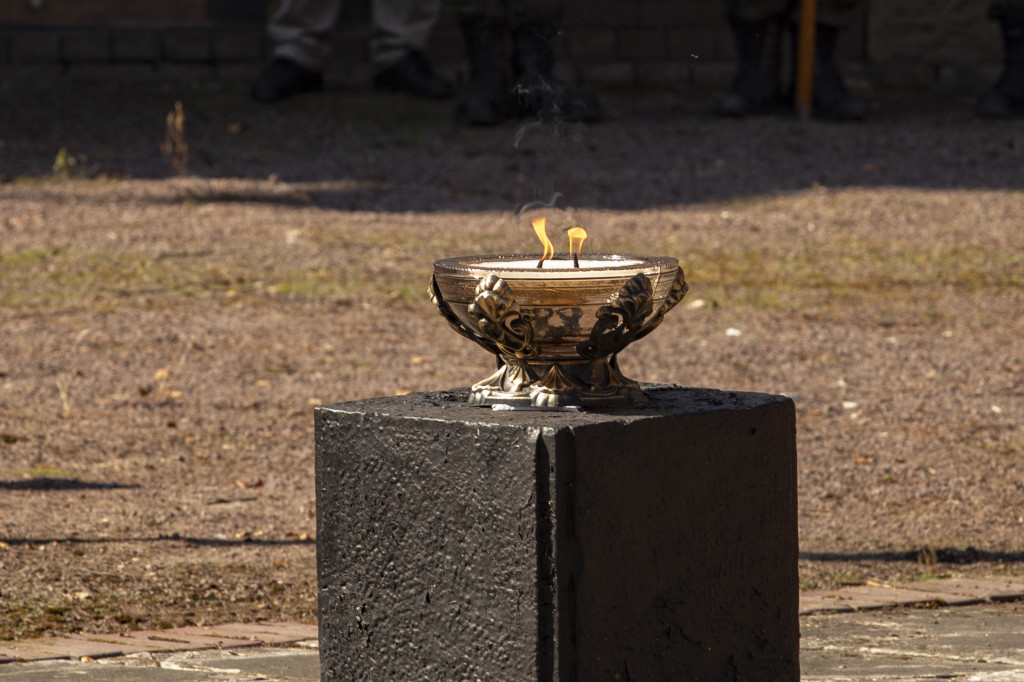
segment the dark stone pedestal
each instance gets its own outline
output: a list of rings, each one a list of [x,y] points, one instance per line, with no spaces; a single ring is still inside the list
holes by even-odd
[[[555,681],[652,680],[799,680],[795,416],[792,401],[780,396],[646,385],[650,405],[641,409],[571,413],[501,412],[465,405],[466,391],[427,393],[326,406],[316,409],[316,465],[320,650],[323,679]]]

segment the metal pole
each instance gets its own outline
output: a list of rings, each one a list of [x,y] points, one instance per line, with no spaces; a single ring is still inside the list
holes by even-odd
[[[794,104],[801,121],[807,121],[810,117],[813,98],[813,73],[816,20],[816,0],[801,0],[798,48],[795,56],[796,64],[794,90]]]

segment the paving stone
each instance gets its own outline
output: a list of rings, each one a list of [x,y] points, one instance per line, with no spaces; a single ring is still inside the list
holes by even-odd
[[[4,654],[16,660],[34,661],[58,659],[72,659],[77,660],[84,656],[95,658],[121,655],[146,650],[144,646],[134,645],[130,642],[118,642],[106,637],[103,641],[89,639],[85,636],[73,635],[68,637],[41,638],[11,642],[0,648],[0,654]]]
[[[834,591],[815,591],[812,593],[800,593],[799,610],[800,615],[806,615],[811,613],[824,612],[851,612],[855,609],[847,603],[844,598]]]
[[[0,663],[6,663],[24,660],[40,660],[31,657],[31,653],[35,651],[26,652],[21,642],[7,642],[0,646]]]
[[[107,641],[135,647],[140,651],[159,652],[178,651],[190,649],[215,648],[219,646],[248,646],[254,643],[250,640],[231,640],[221,643],[213,641],[209,638],[182,632],[178,630],[137,631],[105,636],[93,636],[98,641]]]
[[[866,586],[855,586],[832,591],[817,591],[801,594],[801,613],[809,613],[817,611],[836,611],[877,609],[891,606],[921,604],[944,601],[945,595],[940,593],[909,590],[888,587]]]
[[[278,644],[305,640],[316,639],[318,635],[317,625],[312,625],[288,623],[267,623],[249,624],[239,623],[232,624],[209,626],[211,635],[215,633],[225,637],[241,639],[252,639],[267,644]]]
[[[44,647],[31,640],[23,640],[14,642],[8,642],[0,646],[0,660],[11,661],[26,661],[49,660],[63,657],[57,652],[49,648]]]
[[[46,639],[47,646],[52,646],[56,649],[62,653],[66,653],[66,657],[75,660],[85,657],[97,658],[115,656],[141,652],[151,650],[145,644],[104,635],[77,634],[59,638],[54,638],[52,645]]]
[[[869,585],[845,587],[837,590],[814,590],[802,592],[800,596],[801,614],[823,611],[844,611],[875,608],[894,605],[911,605],[932,602],[941,602],[948,605],[965,605],[978,604],[987,601],[1008,601],[1024,598],[1024,581],[1009,579],[978,579],[965,578],[932,581],[920,583],[902,583],[890,587]]]
[[[260,642],[256,639],[246,636],[228,636],[220,630],[220,626],[188,626],[167,631],[163,634],[175,638],[193,638],[196,643],[206,643],[225,648],[239,646],[257,646]]]
[[[203,663],[205,668],[214,670],[221,669],[239,670],[243,674],[257,675],[254,679],[263,679],[296,681],[301,680],[320,680],[320,665],[319,656],[309,651],[285,650],[262,650],[258,652],[246,652],[240,655],[232,655],[226,652],[222,658],[209,657]]]
[[[931,609],[900,609],[849,614],[814,615],[801,619],[801,670],[803,682],[905,682],[947,679],[999,682],[1024,679],[1024,656],[1021,652],[1021,627],[1024,611],[1015,605],[985,605]]]
[[[993,578],[989,579],[958,578],[942,582],[949,587],[964,590],[966,594],[983,594],[993,601],[1004,601],[1024,598],[1024,581],[1010,578],[1000,579]]]
[[[84,656],[99,658],[142,652],[156,653],[206,649],[255,647],[261,644],[278,644],[317,639],[317,629],[315,625],[289,623],[262,623],[252,624],[236,623],[214,626],[197,626],[164,630],[135,631],[111,634],[80,634],[51,638],[39,638],[6,643],[0,647],[0,663],[22,660],[31,661],[62,659],[77,660]]]
[[[858,586],[841,591],[848,603],[858,609],[884,608],[888,606],[922,604],[941,600],[942,595],[935,593],[931,593],[901,589],[892,587],[864,586]]]
[[[970,584],[965,584],[960,581],[950,581],[944,580],[913,584],[900,584],[901,588],[913,591],[925,591],[940,594],[947,605],[963,605],[983,603],[992,599],[993,594],[999,592],[997,585],[987,581],[970,581]]]

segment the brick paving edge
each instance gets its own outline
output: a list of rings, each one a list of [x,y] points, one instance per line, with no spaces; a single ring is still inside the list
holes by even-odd
[[[187,650],[224,649],[264,646],[277,646],[317,640],[317,625],[293,623],[269,623],[261,622],[224,624],[215,626],[192,626],[155,631],[131,631],[117,634],[79,633],[67,636],[0,642],[0,664],[52,660],[78,660],[111,657],[134,653],[162,653]]]
[[[1024,600],[1024,579],[994,578],[979,579],[973,578],[954,578],[940,580],[889,585],[877,583],[844,587],[834,590],[813,590],[801,592],[799,614],[803,616],[818,613],[836,613],[871,610],[900,606],[921,606],[930,604],[954,606]]]
[[[225,649],[258,646],[276,646],[318,639],[317,626],[307,623],[234,623],[209,626],[193,626],[156,631],[138,631],[115,634],[80,633],[63,637],[41,638],[0,643],[0,663],[109,657],[140,652],[157,653],[182,650]],[[812,590],[799,593],[799,615],[864,611],[899,606],[919,606],[931,604],[952,606],[1024,600],[1024,579],[994,578],[963,578],[889,585],[877,583],[844,587],[834,590]]]

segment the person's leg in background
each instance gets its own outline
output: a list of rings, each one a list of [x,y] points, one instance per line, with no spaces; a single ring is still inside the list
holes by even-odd
[[[509,0],[512,47],[512,71],[515,82],[513,88],[514,111],[519,118],[536,118],[557,122],[595,122],[603,118],[600,106],[594,97],[570,90],[554,73],[555,57],[555,42],[562,27],[564,4],[561,0]]]
[[[1004,47],[1004,71],[996,85],[978,101],[977,114],[988,117],[1004,117],[1024,115],[1024,0],[997,0],[990,5],[990,17],[1000,24]]]
[[[778,104],[781,96],[780,70],[781,66],[781,32],[790,0],[725,0],[728,23],[732,31],[736,49],[736,73],[730,89],[717,105],[719,114],[727,116],[743,116],[763,112]]]
[[[329,34],[334,25],[341,7],[341,0],[283,0],[268,22],[268,34],[274,46],[272,61],[260,75],[252,86],[251,93],[254,100],[266,102],[284,99],[303,93],[321,90],[323,86],[323,71],[331,50]]]
[[[718,111],[721,115],[738,116],[764,112],[778,105],[789,105],[783,95],[781,73],[781,34],[788,28],[793,38],[793,57],[795,63],[800,5],[792,0],[726,0],[727,17],[736,42],[737,60],[736,76],[729,91],[719,102]],[[860,0],[818,0],[817,11],[813,88],[814,96],[812,114],[817,117],[847,120],[862,119],[866,114],[866,106],[846,89],[836,61],[836,47],[840,31],[851,24],[860,8]]]
[[[563,2],[558,0],[458,0],[457,7],[460,27],[464,38],[470,75],[465,95],[456,112],[457,120],[474,125],[489,125],[499,123],[511,117],[534,118],[563,122],[596,121],[603,117],[597,99],[569,90],[553,73],[555,40],[561,28]]]
[[[505,4],[497,0],[455,0],[458,22],[463,37],[469,71],[469,78],[463,97],[456,110],[456,118],[461,122],[473,125],[494,125],[506,120],[511,114],[510,84],[508,58],[508,41],[509,25]]]
[[[373,85],[380,90],[401,92],[427,98],[445,98],[453,95],[452,86],[436,75],[423,53],[441,11],[441,0],[374,0],[372,5],[373,31],[371,42],[371,56],[376,72]]]
[[[815,53],[813,77],[813,99],[812,116],[840,120],[861,120],[867,115],[867,107],[864,101],[853,96],[846,87],[836,59],[836,49],[840,33],[854,23],[857,14],[861,9],[861,0],[819,0],[817,10],[817,22],[815,38]],[[795,27],[799,16],[799,7],[796,7],[793,23]]]
[[[332,49],[331,34],[342,6],[342,0],[284,0],[268,22],[268,34],[274,46],[272,61],[257,79],[252,88],[252,98],[265,103],[323,89],[323,73]],[[435,76],[421,51],[436,21],[440,8],[440,0],[373,0],[372,10],[374,26],[371,50],[377,72],[374,87],[425,97],[444,97],[451,95],[451,86]]]

